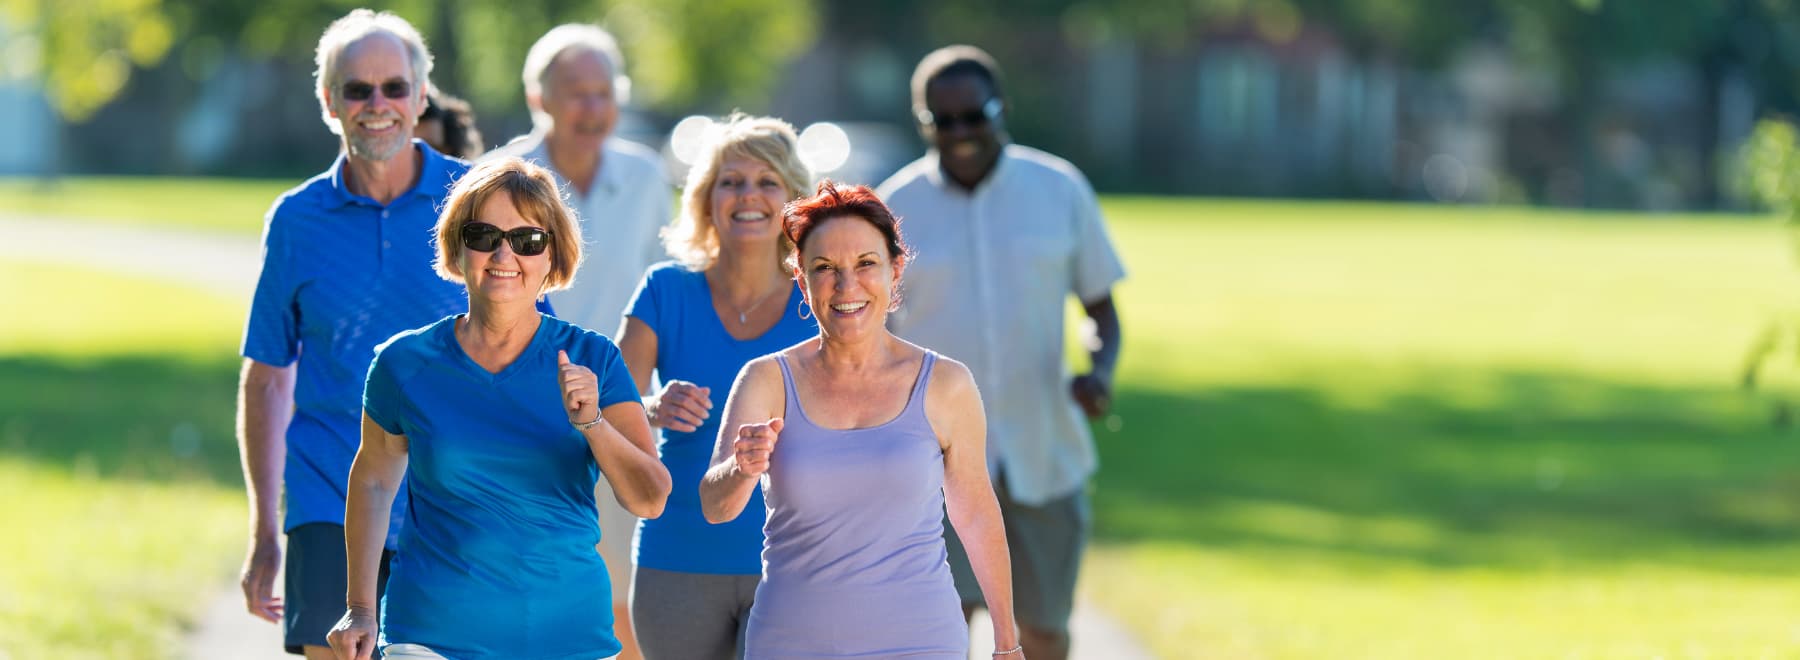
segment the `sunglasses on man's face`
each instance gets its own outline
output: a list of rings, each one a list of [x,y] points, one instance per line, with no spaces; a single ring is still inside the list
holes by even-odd
[[[917,119],[921,124],[935,126],[939,131],[950,130],[960,124],[978,128],[985,125],[1000,115],[1004,103],[997,97],[989,99],[980,109],[961,113],[936,114],[924,108],[917,112]]]
[[[481,222],[470,222],[462,227],[460,234],[464,247],[481,252],[492,252],[497,250],[502,239],[508,243],[515,254],[522,256],[534,256],[544,253],[551,245],[551,231],[536,227],[519,227],[505,232],[493,225]]]
[[[360,102],[370,100],[378,88],[383,97],[393,100],[402,100],[408,98],[412,92],[412,86],[409,81],[401,80],[390,80],[377,85],[369,82],[353,80],[343,83],[341,87],[341,95],[344,100]]]

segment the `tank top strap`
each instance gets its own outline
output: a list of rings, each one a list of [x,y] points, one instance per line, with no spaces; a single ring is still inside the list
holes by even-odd
[[[800,408],[795,383],[788,360],[784,355],[776,354],[775,358],[781,370],[783,376],[786,395],[786,402],[784,408],[784,419],[786,424],[791,426],[797,417],[810,424],[810,420],[806,420],[804,413]]]
[[[931,374],[938,355],[933,351],[927,349],[924,354],[920,370],[910,396],[907,408],[902,414],[913,414],[915,409],[921,414],[924,409],[924,402]]]

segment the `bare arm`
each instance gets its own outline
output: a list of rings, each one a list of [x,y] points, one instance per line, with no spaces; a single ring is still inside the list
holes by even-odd
[[[389,527],[392,505],[408,463],[408,439],[403,435],[388,433],[364,413],[362,422],[361,443],[353,462],[347,482],[345,520],[345,539],[347,558],[346,612],[328,635],[328,641],[341,658],[369,658],[376,643],[378,595],[377,582],[381,555]]]
[[[618,503],[633,515],[642,518],[655,518],[660,516],[672,487],[672,480],[667,469],[657,457],[642,405],[636,401],[620,402],[599,410],[598,403],[600,390],[597,375],[590,368],[570,362],[566,351],[558,351],[558,373],[562,402],[570,423],[580,429],[592,455],[611,487]]]
[[[785,393],[778,367],[770,357],[753,360],[741,370],[729,396],[710,467],[699,483],[703,514],[711,524],[733,521],[743,510],[768,467],[781,428],[785,405]]]
[[[1008,546],[1000,510],[987,470],[985,450],[986,425],[980,397],[971,374],[964,365],[948,359],[940,359],[929,384],[927,399],[929,417],[944,449],[946,510],[950,521],[966,550],[992,619],[994,639],[998,650],[1011,649],[1019,644],[1012,606],[1012,580]]]
[[[662,390],[656,393],[650,392],[651,376],[657,366],[658,338],[654,330],[639,318],[627,316],[621,325],[618,345],[642,399],[644,410],[652,427],[665,427],[679,432],[695,432],[711,414],[710,388],[698,386],[691,382],[679,380],[666,380]]]
[[[592,454],[613,491],[616,501],[631,514],[640,518],[653,519],[660,516],[672,491],[672,476],[657,456],[649,425],[640,403],[628,401],[608,406],[599,412],[605,422],[582,431]]]
[[[285,432],[292,418],[296,366],[277,367],[246,358],[241,372],[238,405],[237,427],[240,453],[249,500],[251,537],[240,580],[248,611],[260,618],[279,623],[283,605],[273,594],[274,581],[281,564],[279,509],[286,453]]]
[[[1084,312],[1093,323],[1093,335],[1083,338],[1089,350],[1091,370],[1071,381],[1071,393],[1089,417],[1103,416],[1109,409],[1122,337],[1121,325],[1111,293],[1109,292],[1094,301],[1083,301]]]

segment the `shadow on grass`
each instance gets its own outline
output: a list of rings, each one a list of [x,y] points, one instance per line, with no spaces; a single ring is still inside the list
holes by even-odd
[[[240,488],[242,483],[233,428],[237,361],[228,359],[212,361],[134,356],[130,357],[72,360],[38,357],[0,357],[0,454],[87,474],[112,478],[157,481],[201,480]]]
[[[1800,438],[1770,429],[1760,405],[1731,389],[1668,389],[1583,379],[1563,373],[1514,372],[1481,376],[1422,373],[1416,388],[1350,404],[1301,388],[1241,388],[1183,392],[1126,388],[1118,398],[1119,431],[1096,428],[1103,463],[1096,490],[1097,539],[1117,541],[1151,540],[1253,550],[1333,553],[1350,559],[1397,560],[1444,566],[1536,566],[1563,562],[1645,560],[1790,572],[1767,548],[1800,542]],[[1439,382],[1480,386],[1479,405],[1437,389]]]

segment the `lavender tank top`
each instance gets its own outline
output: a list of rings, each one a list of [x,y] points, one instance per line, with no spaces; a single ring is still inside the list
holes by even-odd
[[[777,356],[786,387],[786,419],[762,485],[767,513],[762,577],[748,621],[745,659],[782,658],[892,657],[966,659],[969,636],[946,560],[944,537],[944,455],[924,411],[925,390],[937,355],[927,351],[906,407],[895,419],[874,427],[835,431],[814,425],[802,407],[786,357]]]

